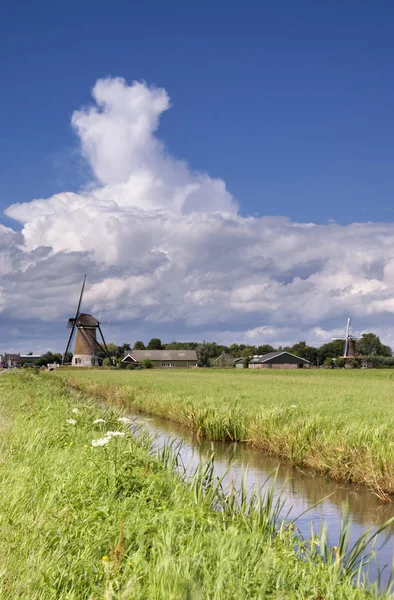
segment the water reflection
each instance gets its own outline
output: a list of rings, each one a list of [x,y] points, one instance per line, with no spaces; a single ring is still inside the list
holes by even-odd
[[[240,485],[242,478],[246,477],[248,490],[253,486],[261,487],[277,471],[276,483],[278,494],[282,492],[284,503],[284,514],[290,511],[291,518],[295,518],[306,510],[310,509],[297,520],[298,529],[307,539],[310,533],[312,521],[316,530],[320,530],[323,522],[326,524],[332,544],[336,543],[340,529],[340,524],[345,504],[352,521],[352,540],[354,541],[367,529],[373,527],[377,528],[394,515],[394,503],[383,503],[366,489],[357,490],[352,487],[337,483],[322,477],[303,472],[287,464],[281,463],[278,458],[267,456],[245,444],[238,443],[216,442],[198,439],[186,429],[168,420],[140,415],[132,415],[136,420],[145,426],[149,431],[157,436],[157,444],[161,446],[165,441],[176,439],[184,441],[181,451],[183,463],[191,469],[195,468],[200,460],[206,460],[215,452],[215,471],[220,477],[228,470],[225,482],[233,481],[236,486]],[[377,556],[380,567],[392,564],[394,546],[394,524],[381,535],[377,545]],[[372,565],[370,577],[376,576],[376,569]],[[326,499],[315,506],[322,498]]]

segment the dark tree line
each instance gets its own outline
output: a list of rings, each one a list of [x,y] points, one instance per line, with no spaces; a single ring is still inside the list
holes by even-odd
[[[196,350],[199,366],[210,366],[221,354],[227,354],[235,358],[242,358],[247,359],[254,355],[262,355],[275,351],[288,351],[309,361],[315,365],[327,364],[328,359],[336,359],[344,355],[344,340],[334,340],[319,347],[310,346],[304,341],[298,342],[291,346],[275,348],[268,344],[258,345],[232,344],[228,346],[211,342],[176,342],[164,343],[158,338],[152,338],[146,346],[142,340],[134,342],[133,349],[138,350]],[[377,366],[391,364],[392,351],[390,347],[381,343],[380,338],[372,333],[365,333],[356,343],[357,354],[371,359],[371,363]],[[110,355],[119,363],[126,353],[132,350],[131,345],[126,343],[119,345],[110,342],[107,346]],[[40,366],[55,362],[61,363],[62,355],[46,352],[35,363]],[[97,355],[105,360],[106,356],[101,349],[97,348]],[[71,361],[72,356],[69,355],[67,362]]]
[[[224,353],[236,358],[249,358],[254,355],[262,355],[276,351],[288,351],[309,361],[315,365],[321,365],[329,358],[334,359],[343,356],[344,350],[344,340],[334,340],[319,347],[310,346],[304,341],[297,342],[291,346],[280,346],[276,348],[269,344],[258,345],[232,344],[228,346],[211,342],[179,342],[163,343],[157,338],[152,338],[146,346],[143,341],[137,341],[134,345],[134,349],[196,350],[200,366],[207,366]],[[382,344],[379,337],[373,333],[366,333],[357,341],[356,348],[357,354],[361,356],[392,357],[392,351],[390,347]]]

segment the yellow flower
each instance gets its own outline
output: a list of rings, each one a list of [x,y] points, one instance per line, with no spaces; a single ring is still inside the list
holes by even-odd
[[[103,561],[108,561],[109,560],[108,556],[104,555],[102,558]]]

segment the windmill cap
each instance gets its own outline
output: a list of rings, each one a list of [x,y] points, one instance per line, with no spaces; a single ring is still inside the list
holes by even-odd
[[[99,322],[96,318],[89,314],[83,313],[82,313],[78,316],[77,320],[77,324],[78,326],[87,327],[98,327],[99,323]]]

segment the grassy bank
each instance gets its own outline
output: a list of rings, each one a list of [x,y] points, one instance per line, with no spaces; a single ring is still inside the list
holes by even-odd
[[[63,371],[59,376],[68,378],[77,387],[102,398],[131,405],[135,410],[146,411],[171,419],[188,427],[198,434],[212,439],[245,441],[266,452],[274,454],[304,468],[310,468],[334,479],[364,485],[383,498],[394,493],[394,372],[379,370],[352,371],[348,370],[276,371],[210,370],[144,371],[79,371]]]
[[[46,375],[6,374],[0,379],[1,449],[1,550],[0,597],[7,599],[153,599],[240,599],[244,598],[351,599],[372,598],[374,593],[351,587],[352,558],[341,551],[332,552],[322,539],[300,547],[298,556],[294,551],[293,533],[276,521],[276,509],[269,496],[259,510],[244,501],[237,509],[232,499],[215,490],[208,470],[201,469],[191,482],[186,483],[175,473],[169,451],[154,457],[145,434],[133,436],[112,410],[100,408],[83,394],[72,395],[60,379]],[[107,430],[125,435],[109,435]]]

